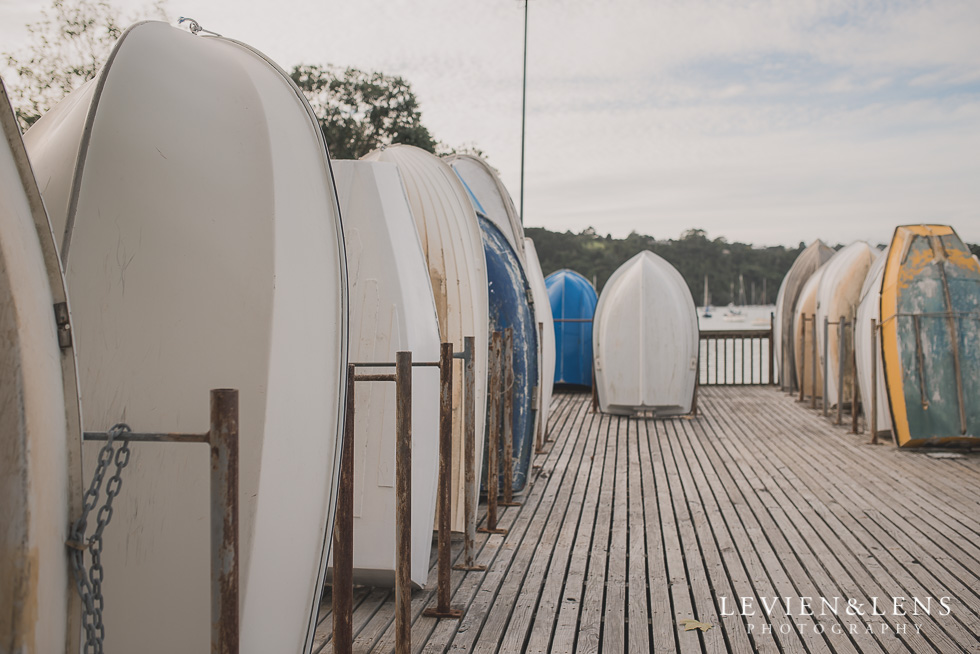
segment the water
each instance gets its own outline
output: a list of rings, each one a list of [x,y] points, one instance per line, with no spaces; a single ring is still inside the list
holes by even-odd
[[[698,307],[697,311],[700,330],[705,331],[740,330],[765,330],[769,329],[770,314],[775,312],[775,305],[758,305],[752,306],[735,307],[744,315],[744,321],[725,320],[725,314],[729,311],[729,307],[713,307],[711,318],[704,318],[704,307]]]

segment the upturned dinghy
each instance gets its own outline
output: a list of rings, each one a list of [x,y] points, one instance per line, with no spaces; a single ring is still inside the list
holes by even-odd
[[[485,217],[497,226],[517,255],[523,266],[525,262],[525,249],[523,225],[510,195],[499,176],[498,172],[480,157],[465,154],[447,156],[444,160],[450,165],[460,178]]]
[[[600,408],[603,412],[624,415],[650,410],[658,417],[691,413],[697,373],[699,331],[695,303],[685,280],[671,264],[650,251],[643,251],[624,263],[607,281],[596,308],[593,342],[597,388]]]
[[[350,294],[350,360],[358,362],[393,362],[397,351],[411,351],[416,362],[440,360],[439,326],[425,259],[397,167],[390,163],[336,160],[332,162],[343,218]],[[397,501],[395,493],[395,385],[388,383],[361,383],[355,389],[354,559],[354,581],[361,584],[393,586],[396,560],[395,513]],[[437,367],[414,368],[412,386],[412,483],[411,487],[412,535],[411,582],[423,588],[427,582],[437,492],[439,419],[439,373]],[[391,368],[358,368],[362,372],[387,373]]]
[[[798,381],[795,376],[795,349],[793,345],[793,325],[795,305],[806,282],[819,267],[833,256],[834,251],[818,239],[801,252],[784,278],[779,289],[776,303],[774,327],[774,340],[776,345],[773,353],[775,366],[781,388],[787,391],[798,387]]]
[[[593,353],[592,349],[593,319],[598,298],[594,287],[583,275],[568,269],[562,269],[547,276],[545,280],[550,302],[555,328],[555,340],[556,358],[554,383],[592,387],[593,382],[592,367]]]
[[[6,90],[0,81],[0,320],[0,466],[0,649],[13,652],[79,652],[80,606],[65,547],[70,522],[77,518],[81,508],[80,421],[75,362],[64,282],[52,233]]]
[[[459,179],[448,165],[430,153],[413,146],[396,145],[367,154],[365,160],[396,163],[401,175],[426,260],[439,321],[441,341],[453,343],[455,352],[463,352],[465,336],[475,337],[474,359],[476,412],[476,469],[480,471],[482,464],[487,397],[488,349],[488,293],[486,267],[479,223],[466,191]],[[463,373],[461,365],[455,364],[453,381],[453,403],[452,530],[464,531],[465,469],[463,455]]]
[[[871,324],[872,318],[877,322],[880,318],[881,287],[887,256],[887,251],[879,255],[869,270],[862,289],[860,302],[856,314],[855,351],[859,391],[866,420],[870,421],[872,402],[871,391],[872,375],[876,375],[876,433],[886,433],[891,431],[891,424],[881,350],[881,338],[873,336]],[[872,353],[875,343],[877,352]],[[872,371],[873,360],[876,365]]]
[[[794,309],[793,318],[793,339],[795,374],[803,390],[804,396],[822,398],[823,390],[823,374],[818,352],[814,357],[815,330],[813,317],[816,311],[817,291],[827,264],[825,262],[806,282],[801,290]]]
[[[479,219],[483,237],[487,269],[490,327],[491,331],[512,330],[512,360],[503,359],[503,368],[510,370],[513,378],[511,431],[513,448],[512,492],[522,492],[525,486],[534,444],[535,407],[533,401],[533,389],[538,380],[538,361],[537,328],[529,301],[531,291],[516,254],[500,230],[480,214]],[[502,430],[498,461],[503,462],[504,434]],[[484,479],[490,474],[484,469]]]
[[[980,347],[980,268],[967,247],[951,227],[942,225],[898,226],[893,237],[884,269],[881,296],[882,352],[894,433],[899,446],[959,444],[980,445]]]
[[[837,324],[843,316],[849,326],[853,324],[862,286],[869,270],[878,252],[864,241],[856,241],[840,250],[828,261],[817,290],[817,302],[816,306],[818,351],[821,359],[827,358],[827,400],[830,406],[837,406],[839,394],[849,404],[853,394],[853,375],[851,371],[851,358],[853,354],[853,343],[849,335],[841,342]],[[825,319],[829,323],[825,337],[823,326]],[[840,369],[840,361],[844,362],[843,375]],[[839,389],[839,379],[843,379],[843,388]]]
[[[123,420],[135,431],[201,433],[209,424],[209,388],[237,388],[240,392],[240,635],[242,652],[305,652],[310,648],[332,531],[347,361],[347,286],[342,231],[327,151],[314,113],[286,73],[255,50],[229,39],[193,35],[160,22],[136,24],[122,35],[101,72],[34,124],[26,139],[64,261],[73,314],[85,431],[104,431]],[[170,443],[135,444],[104,539],[106,651],[147,653],[204,652],[211,647],[209,457],[205,447]],[[86,479],[92,476],[98,443],[84,446]]]
[[[532,292],[534,319],[538,324],[539,342],[539,385],[540,405],[538,418],[543,434],[547,433],[548,422],[553,391],[556,356],[554,323],[552,315],[550,302],[543,274],[533,241],[525,237],[525,268]]]

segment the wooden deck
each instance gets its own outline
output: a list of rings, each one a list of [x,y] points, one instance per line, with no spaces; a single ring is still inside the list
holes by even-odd
[[[548,451],[536,457],[533,480],[521,507],[503,509],[501,525],[510,529],[506,536],[477,535],[478,562],[488,565],[487,572],[453,572],[453,606],[466,610],[461,621],[420,617],[423,609],[435,603],[435,569],[427,589],[413,594],[413,652],[710,652],[938,652],[980,652],[980,453],[950,459],[867,444],[867,435],[852,435],[770,387],[716,387],[701,390],[698,419],[627,419],[589,413],[589,395],[564,393],[555,396]],[[389,590],[365,588],[355,590],[355,652],[390,652],[393,648],[393,600]],[[331,652],[330,590],[324,595],[314,651]],[[712,628],[686,631],[680,622],[696,618]],[[801,610],[800,598],[812,598],[814,617]],[[871,598],[877,598],[880,615],[870,615]],[[751,598],[749,605],[743,617],[740,598]],[[837,617],[821,600],[838,605]],[[929,604],[929,615],[910,598]]]

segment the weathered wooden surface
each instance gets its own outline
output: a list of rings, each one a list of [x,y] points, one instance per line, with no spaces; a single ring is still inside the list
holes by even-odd
[[[980,453],[945,460],[884,445],[867,445],[868,435],[853,435],[771,387],[715,387],[702,389],[697,419],[631,419],[590,413],[588,394],[555,394],[549,428],[554,441],[534,461],[533,481],[520,506],[504,509],[499,521],[509,534],[477,537],[476,556],[487,572],[452,572],[452,605],[467,610],[461,621],[421,617],[422,609],[436,605],[434,568],[427,589],[413,594],[413,652],[800,652],[838,654],[848,652],[980,652]],[[393,596],[388,590],[366,588],[355,591],[354,652],[389,652],[394,649]],[[323,599],[314,652],[330,652],[329,589]],[[821,598],[838,599],[839,615],[821,611]],[[686,618],[712,625],[707,631],[683,629]],[[802,614],[799,598],[812,598],[815,616]],[[740,616],[740,598],[751,598],[752,615]],[[863,606],[864,616],[847,613],[848,599]],[[761,599],[781,598],[768,616]],[[885,616],[868,613],[874,597]],[[893,615],[896,597],[909,615]],[[911,598],[931,603],[929,616],[918,606]],[[461,556],[461,540],[453,541],[453,556]]]

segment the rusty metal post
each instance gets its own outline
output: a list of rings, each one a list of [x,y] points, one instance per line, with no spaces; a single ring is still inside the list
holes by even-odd
[[[878,346],[878,324],[876,319],[872,318],[871,323],[872,335],[871,340],[872,344],[871,351],[871,397],[870,418],[871,444],[877,445],[879,443],[878,439],[877,420],[877,368]]]
[[[450,341],[441,344],[439,368],[440,372],[440,419],[439,442],[439,477],[438,482],[439,504],[438,527],[438,562],[437,607],[427,609],[423,612],[423,616],[441,618],[460,618],[463,611],[450,608],[451,542],[451,500],[452,450],[453,345]]]
[[[842,409],[844,394],[845,366],[845,349],[846,327],[846,319],[842,314],[838,322],[838,388],[837,415],[835,424],[842,425]]]
[[[397,549],[396,555],[395,596],[396,626],[395,630],[396,654],[410,654],[411,650],[411,501],[412,437],[412,352],[399,350],[396,354],[396,516],[395,524]]]
[[[538,322],[538,342],[539,346],[538,367],[539,372],[538,381],[533,390],[534,400],[534,404],[537,408],[537,426],[535,434],[535,454],[543,453],[544,449],[544,417],[545,419],[543,385],[544,385],[543,362],[543,322]]]
[[[500,435],[500,391],[502,334],[498,330],[492,334],[490,354],[490,377],[489,384],[490,394],[489,401],[490,405],[489,414],[490,422],[489,437],[487,447],[487,525],[478,529],[481,533],[504,534],[507,530],[497,528],[497,522],[498,478],[499,474],[498,455]]]
[[[821,404],[824,418],[828,417],[828,412],[829,372],[829,318],[825,316],[823,327],[823,334],[825,346],[823,361],[823,380],[822,399]]]
[[[805,314],[801,314],[802,323],[801,336],[801,350],[800,373],[799,378],[800,394],[799,401],[803,402],[805,398],[805,387],[806,357],[806,337],[807,329],[806,331],[807,319]]]
[[[210,392],[210,420],[209,441],[211,453],[210,479],[211,525],[211,588],[212,652],[216,654],[237,654],[239,650],[239,411],[239,394],[237,389],[215,389]]]
[[[860,405],[858,377],[857,370],[856,345],[857,335],[857,320],[852,321],[852,355],[851,360],[852,380],[852,397],[851,410],[852,426],[851,433],[855,434],[859,433],[858,428],[858,413]]]
[[[769,343],[769,375],[768,380],[770,385],[775,385],[776,383],[774,376],[774,349],[775,345],[774,332],[774,313],[770,312],[770,328],[768,337]]]
[[[550,414],[550,407],[545,407],[545,395],[543,391],[546,384],[554,382],[546,378],[544,370],[544,322],[538,322],[538,336],[541,354],[539,358],[538,364],[541,371],[539,389],[540,407],[541,415]],[[540,419],[539,423],[541,435],[542,450],[545,443],[550,441],[546,419]]]
[[[333,571],[332,594],[333,630],[333,651],[339,654],[348,654],[352,651],[353,571],[353,528],[354,430],[355,412],[354,408],[355,366],[348,363],[346,385],[346,410],[339,482],[333,534]]]
[[[819,362],[817,339],[817,325],[816,316],[814,313],[811,317],[812,334],[811,337],[811,359],[812,363],[811,376],[811,409],[817,409],[816,399],[817,381],[817,374]]]
[[[475,564],[473,554],[475,543],[476,521],[476,502],[478,490],[476,486],[475,417],[476,410],[474,357],[475,349],[475,337],[467,336],[464,340],[464,465],[465,482],[464,503],[464,562],[453,567],[458,570],[473,571],[485,570],[486,566]]]
[[[504,331],[503,372],[504,385],[503,438],[504,451],[503,464],[503,501],[498,503],[500,507],[520,506],[520,502],[515,502],[513,498],[513,433],[514,411],[514,364],[513,329],[509,327]]]
[[[591,376],[591,412],[594,413],[598,412],[599,408],[599,404],[597,388],[595,376],[595,364],[594,359],[590,370]]]

